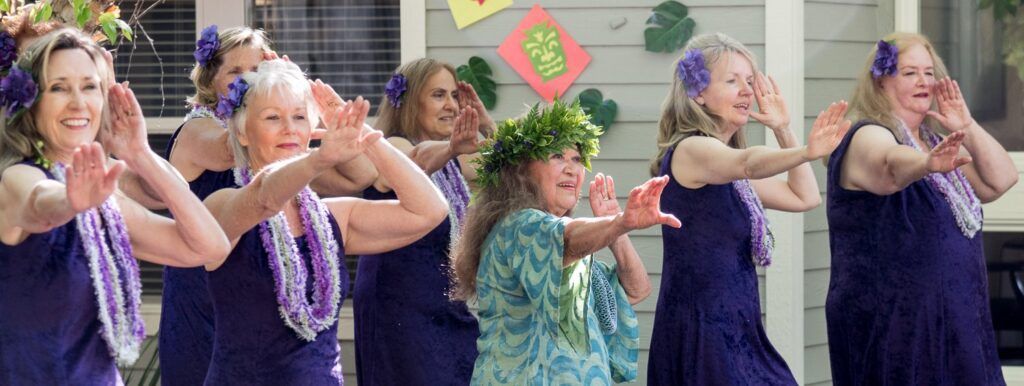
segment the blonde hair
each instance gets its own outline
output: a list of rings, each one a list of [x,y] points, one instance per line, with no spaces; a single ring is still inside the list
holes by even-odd
[[[873,78],[871,71],[878,48],[875,44],[868,54],[861,71],[849,105],[848,117],[855,121],[866,120],[875,122],[891,131],[902,144],[905,140],[902,130],[898,130],[898,118],[893,115],[891,102],[880,85],[883,77]],[[948,72],[943,62],[928,39],[924,36],[916,33],[896,32],[885,36],[881,39],[890,42],[897,47],[900,54],[916,45],[922,45],[928,52],[933,62],[935,79],[941,79],[948,76]],[[934,129],[940,127],[932,118],[926,117],[927,124]]]
[[[41,94],[45,92],[50,57],[56,51],[70,49],[81,49],[93,60],[96,65],[104,102],[100,123],[99,137],[109,128],[109,114],[106,98],[109,87],[108,78],[101,73],[107,66],[100,47],[91,39],[78,30],[70,28],[62,28],[49,32],[36,40],[19,56],[15,65],[22,69],[30,72],[39,90],[34,104],[26,111],[10,119],[0,118],[0,173],[17,163],[36,154],[35,144],[42,141],[44,149],[49,144],[38,130],[35,116],[38,111]]]
[[[233,153],[236,166],[242,168],[250,166],[250,159],[248,149],[239,142],[240,132],[246,128],[247,110],[250,102],[255,98],[269,97],[276,90],[282,90],[291,95],[302,98],[306,102],[310,129],[317,125],[317,109],[307,77],[295,63],[279,59],[260,62],[256,72],[247,72],[242,75],[242,79],[248,84],[249,88],[243,97],[242,102],[228,121],[229,143]]]
[[[669,93],[662,105],[662,113],[658,125],[659,130],[657,139],[658,153],[651,164],[650,173],[654,176],[659,175],[661,163],[668,150],[674,147],[685,138],[696,135],[715,137],[722,119],[712,113],[709,109],[688,96],[685,85],[679,78],[676,69],[685,56],[681,56],[672,66],[672,83]],[[711,33],[695,36],[687,43],[684,52],[694,49],[700,50],[705,58],[705,65],[709,71],[721,60],[728,60],[730,52],[740,54],[750,62],[754,70],[757,71],[757,63],[752,52],[738,41],[722,33]],[[734,134],[727,145],[735,148],[746,148],[745,134],[742,129]]]
[[[199,105],[213,108],[219,99],[213,83],[215,77],[224,61],[224,56],[233,49],[240,47],[250,47],[257,48],[265,52],[270,52],[270,41],[263,30],[246,27],[232,27],[218,33],[218,38],[220,42],[220,46],[204,67],[196,62],[189,76],[195,87],[196,93],[185,101],[192,105]]]
[[[401,98],[401,106],[397,108],[393,107],[385,95],[379,106],[375,126],[382,131],[385,137],[399,136],[407,139],[414,143],[419,141],[422,131],[417,119],[420,111],[419,96],[425,87],[429,78],[440,71],[445,70],[452,74],[453,79],[457,79],[455,68],[451,65],[434,59],[422,58],[401,65],[394,72],[403,75],[407,82],[407,89]]]

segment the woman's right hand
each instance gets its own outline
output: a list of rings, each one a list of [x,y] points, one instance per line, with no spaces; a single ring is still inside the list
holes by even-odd
[[[477,112],[471,107],[464,107],[461,111],[454,124],[454,128],[449,141],[450,152],[454,155],[471,154],[479,151],[478,129],[479,125],[479,117]]]
[[[972,161],[972,157],[965,157],[959,156],[960,147],[966,136],[965,132],[961,131],[956,131],[947,137],[929,152],[926,164],[926,170],[930,173],[938,172],[943,173],[952,171]]]
[[[77,213],[99,206],[113,193],[117,185],[118,178],[125,169],[124,161],[115,161],[108,168],[107,158],[100,143],[93,143],[80,146],[74,151],[71,165],[67,166],[65,179],[66,183],[66,193],[68,201],[73,210]]]
[[[329,123],[323,136],[320,147],[316,149],[314,153],[322,163],[323,167],[332,167],[336,164],[346,162],[360,155],[371,145],[382,137],[382,132],[363,125],[369,111],[369,102],[359,97],[354,101],[346,104],[338,113],[337,119],[325,120]]]
[[[622,225],[629,230],[643,229],[654,225],[663,224],[679,229],[682,225],[676,216],[660,212],[660,197],[669,180],[668,176],[653,178],[631,190],[624,210],[621,217]]]
[[[833,152],[845,136],[852,124],[850,120],[843,119],[849,104],[843,100],[839,102],[830,104],[828,108],[819,114],[815,121],[809,134],[806,147],[807,157],[810,160],[814,160],[819,159]]]

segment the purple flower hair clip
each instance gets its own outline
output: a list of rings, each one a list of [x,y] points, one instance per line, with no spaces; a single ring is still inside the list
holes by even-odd
[[[881,40],[877,44],[877,51],[872,65],[870,70],[874,79],[887,75],[894,75],[897,71],[898,53],[898,49],[893,43]]]
[[[0,31],[0,71],[7,71],[13,64],[17,57],[17,53],[16,42],[12,36],[5,31]]]
[[[385,93],[391,105],[395,108],[399,108],[401,105],[401,98],[407,89],[407,80],[405,76],[400,73],[395,73],[387,83],[385,87]]]
[[[38,94],[38,88],[30,73],[21,69],[17,66],[12,66],[7,76],[0,80],[0,103],[5,109],[7,118],[12,118],[32,106]]]
[[[708,86],[710,79],[710,73],[706,67],[703,52],[699,49],[691,49],[686,51],[684,58],[678,62],[677,69],[677,75],[684,85],[686,89],[688,97],[693,98],[697,96]]]
[[[220,95],[215,112],[216,116],[225,122],[232,117],[237,109],[242,105],[245,95],[250,87],[240,75],[228,86],[228,91],[227,95]]]
[[[217,29],[217,25],[211,25],[202,30],[200,39],[196,43],[196,48],[193,54],[194,58],[198,62],[200,66],[204,66],[212,60],[215,54],[220,47],[220,43]]]

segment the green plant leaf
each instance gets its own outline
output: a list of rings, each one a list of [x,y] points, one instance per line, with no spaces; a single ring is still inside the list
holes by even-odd
[[[111,20],[106,22],[101,22],[100,25],[103,31],[109,42],[113,46],[117,46],[117,27],[115,23]]]
[[[497,97],[496,90],[497,86],[495,82],[491,77],[493,73],[489,64],[480,57],[474,56],[469,59],[468,64],[459,66],[456,70],[457,78],[472,85],[486,109],[490,110],[494,108]]]
[[[37,23],[49,21],[51,19],[53,10],[51,5],[48,1],[43,3],[37,10],[34,17],[33,23]]]
[[[0,11],[6,12],[10,12],[10,3],[7,1],[9,0],[0,0]]]
[[[92,17],[92,12],[89,8],[84,8],[80,11],[76,11],[76,20],[77,24],[80,29],[85,27],[85,26],[89,21]]]
[[[114,20],[116,24],[120,27],[121,33],[124,38],[130,41],[134,40],[133,39],[133,31],[131,27],[128,23],[123,20],[115,18]]]
[[[617,115],[617,104],[613,99],[604,100],[602,94],[599,90],[591,88],[583,91],[577,96],[580,105],[584,112],[591,116],[590,120],[594,125],[602,127],[605,133],[610,129]]]
[[[654,8],[646,23],[649,27],[644,32],[646,50],[652,52],[673,52],[683,47],[692,36],[696,24],[694,20],[687,16],[688,10],[686,6],[674,0],[667,0]]]
[[[1009,16],[1016,16],[1018,10],[1021,5],[1021,0],[981,0],[979,3],[978,9],[985,9],[990,7],[993,8],[993,13],[995,20],[999,21]]]

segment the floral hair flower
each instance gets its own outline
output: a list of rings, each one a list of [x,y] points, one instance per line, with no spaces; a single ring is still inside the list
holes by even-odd
[[[200,66],[204,66],[212,60],[215,54],[220,47],[220,43],[217,29],[217,25],[211,25],[202,30],[200,39],[196,43],[196,48],[193,54],[194,58],[198,62]]]
[[[245,95],[249,88],[249,86],[241,76],[238,76],[232,83],[228,85],[228,91],[227,95],[220,95],[215,112],[216,116],[222,120],[226,121],[232,117],[237,109],[242,105]]]
[[[407,89],[407,80],[404,75],[396,72],[387,83],[385,87],[385,93],[390,103],[393,107],[398,108],[401,106],[401,98]]]
[[[0,71],[6,71],[11,67],[16,59],[17,55],[16,41],[10,34],[5,31],[0,31]]]
[[[677,69],[677,74],[679,78],[683,83],[690,98],[696,97],[708,86],[710,79],[710,73],[706,67],[705,63],[705,59],[700,49],[691,49],[686,51],[683,59],[678,62]]]
[[[32,106],[38,94],[38,90],[37,85],[33,79],[32,74],[19,68],[18,66],[12,66],[7,76],[0,80],[0,103],[5,109],[7,118],[11,118]]]
[[[874,79],[887,75],[894,75],[897,71],[898,53],[898,49],[893,43],[882,40],[879,40],[877,44],[877,49],[874,60],[870,70]]]

